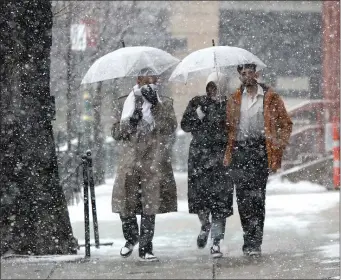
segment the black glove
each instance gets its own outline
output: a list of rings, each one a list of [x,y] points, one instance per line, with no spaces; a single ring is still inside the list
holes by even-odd
[[[130,121],[131,125],[136,126],[137,126],[138,123],[140,119],[142,119],[143,114],[142,113],[142,108],[136,108],[133,113],[132,118],[131,116]]]
[[[213,100],[210,98],[206,96],[201,100],[200,105],[202,112],[206,115],[208,114],[209,108],[213,103]]]
[[[200,107],[200,103],[201,99],[199,96],[194,97],[190,102],[189,105],[190,105],[192,109],[196,110],[199,105]]]
[[[147,85],[147,88],[143,87],[141,89],[141,93],[144,98],[154,106],[158,103],[158,100],[156,91],[151,88],[150,85]]]

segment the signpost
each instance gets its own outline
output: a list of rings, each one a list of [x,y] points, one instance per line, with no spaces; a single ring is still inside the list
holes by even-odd
[[[71,50],[78,52],[84,52],[92,49],[97,47],[98,39],[98,25],[96,20],[90,19],[81,19],[80,23],[74,24],[70,24],[70,32]],[[93,121],[92,114],[92,88],[87,88],[83,93],[84,108],[83,119],[85,134],[85,147],[88,149],[92,148],[91,142],[92,126]]]
[[[91,149],[89,148],[92,147],[91,138],[92,120],[93,121],[92,115],[91,96],[89,91],[84,91],[83,97],[84,103],[83,122],[84,122],[85,142],[85,146],[87,149]]]
[[[71,24],[70,30],[71,42],[71,50],[76,51],[85,51],[85,50],[87,46],[87,42],[86,25],[84,24]]]

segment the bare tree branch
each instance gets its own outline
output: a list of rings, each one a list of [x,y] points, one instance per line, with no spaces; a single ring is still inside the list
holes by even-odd
[[[53,17],[60,17],[67,14],[67,11],[69,8],[73,3],[68,3],[70,4],[66,5],[58,11],[56,12],[53,11]],[[76,5],[72,8],[76,8],[80,7],[80,4]],[[63,10],[67,10],[65,12],[61,14],[61,12],[65,11]],[[64,1],[63,2],[64,4]]]

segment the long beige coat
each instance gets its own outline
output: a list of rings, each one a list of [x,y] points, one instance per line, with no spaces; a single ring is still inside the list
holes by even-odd
[[[155,130],[146,136],[138,136],[130,131],[127,127],[120,126],[120,118],[125,98],[120,98],[116,104],[116,109],[114,113],[114,123],[112,127],[112,135],[119,145],[119,155],[115,180],[112,195],[112,212],[119,213],[124,216],[130,216],[143,213],[148,215],[171,212],[177,212],[177,193],[175,180],[171,163],[171,158],[174,135],[177,125],[172,99],[160,96],[162,103],[159,103],[152,111],[156,125]],[[140,192],[139,189],[139,181],[140,183]]]

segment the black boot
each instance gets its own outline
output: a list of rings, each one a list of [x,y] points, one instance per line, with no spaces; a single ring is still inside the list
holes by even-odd
[[[211,224],[206,224],[208,225],[203,225],[201,228],[201,230],[197,238],[197,245],[199,249],[204,249],[207,243],[208,237],[210,232]]]

